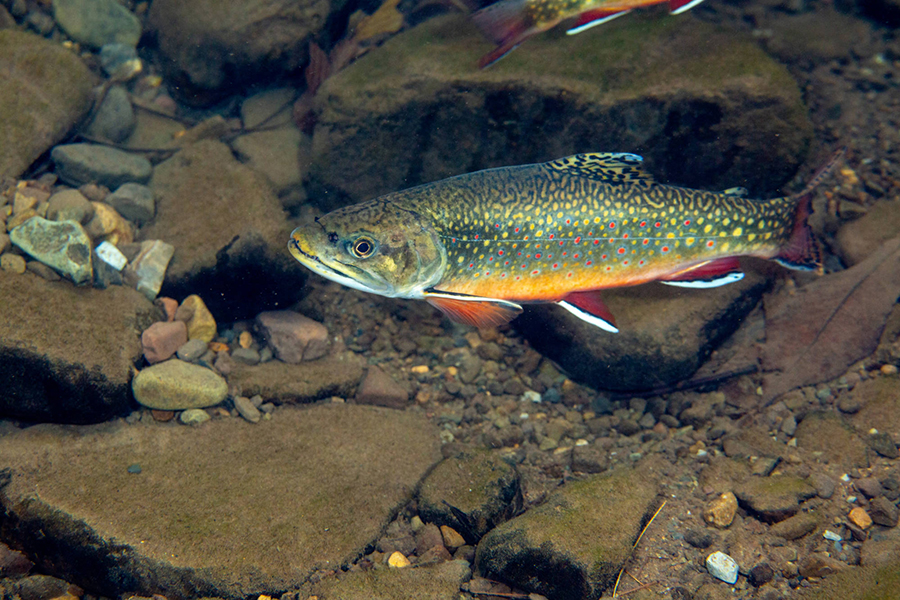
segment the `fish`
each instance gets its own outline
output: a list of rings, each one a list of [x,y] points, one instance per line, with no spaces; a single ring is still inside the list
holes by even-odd
[[[501,59],[531,36],[548,30],[568,19],[575,19],[567,30],[568,35],[573,35],[626,14],[635,8],[668,3],[671,14],[680,14],[700,4],[704,0],[502,0],[472,13],[472,20],[485,36],[497,44],[497,48],[479,59],[479,68],[485,68]]]
[[[839,151],[815,174],[801,193],[764,200],[750,199],[743,187],[714,192],[659,183],[642,168],[642,157],[628,153],[587,153],[536,164],[501,167],[469,173],[422,185],[335,210],[293,230],[287,246],[293,257],[316,274],[354,289],[389,297],[425,300],[454,321],[478,327],[497,327],[517,317],[529,303],[554,303],[588,323],[615,334],[618,330],[614,317],[599,295],[602,290],[657,282],[680,287],[711,288],[739,281],[744,275],[737,257],[748,256],[771,259],[791,269],[822,272],[820,248],[807,223],[814,189],[831,171],[843,152]]]

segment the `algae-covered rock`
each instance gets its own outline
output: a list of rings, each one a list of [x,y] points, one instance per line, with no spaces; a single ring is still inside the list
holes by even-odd
[[[345,600],[456,600],[460,597],[459,590],[461,584],[470,578],[471,572],[467,562],[458,560],[444,562],[434,566],[418,568],[393,568],[345,573],[336,578],[329,578],[317,583],[303,586],[300,597],[338,598]]]
[[[242,419],[211,419],[201,427],[129,425],[122,420],[87,428],[36,427],[0,436],[0,460],[7,477],[0,493],[4,535],[40,562],[40,568],[103,596],[164,594],[170,598],[216,597],[237,600],[298,588],[314,572],[340,568],[361,555],[406,503],[419,480],[440,457],[438,431],[422,415],[336,403],[308,408],[283,408],[252,426]],[[458,568],[454,579],[448,575],[441,584],[445,590],[463,575]]]
[[[90,72],[77,55],[59,45],[32,34],[7,29],[0,31],[0,104],[0,177],[18,177],[51,146],[61,140],[73,126],[90,108],[92,83]]]
[[[516,468],[503,460],[495,453],[481,451],[468,453],[446,459],[433,470],[421,485],[418,501],[419,514],[425,522],[452,527],[461,533],[468,543],[474,544],[492,528],[515,515],[522,507],[523,498],[520,479]]]
[[[851,567],[829,576],[817,585],[801,590],[798,597],[801,600],[896,600],[900,587],[900,562],[895,559],[893,563],[875,567]]]
[[[613,583],[622,564],[630,555],[633,544],[650,515],[657,493],[655,481],[640,470],[623,469],[568,484],[553,494],[542,504],[492,530],[479,543],[476,556],[477,567],[484,576],[510,583],[528,591],[539,593],[555,600],[594,600]]]
[[[138,292],[116,285],[104,291],[77,287],[67,282],[52,283],[40,277],[0,272],[0,296],[4,304],[4,318],[0,320],[0,378],[3,382],[3,392],[0,396],[0,416],[37,422],[46,421],[83,423],[101,421],[130,411],[133,406],[130,387],[133,365],[141,356],[141,345],[137,334],[158,318],[158,310]]]
[[[276,360],[256,365],[236,365],[234,370],[227,376],[229,384],[237,388],[244,395],[250,397],[258,394],[275,403],[305,403],[333,396],[348,397],[352,396],[363,375],[363,362],[352,351],[339,354],[327,356],[314,361],[306,361],[299,364],[289,364]]]
[[[149,185],[157,199],[156,216],[152,223],[142,228],[138,237],[143,240],[164,239],[176,247],[166,273],[162,293],[180,299],[194,293],[201,296],[216,319],[223,322],[253,317],[262,310],[286,307],[297,301],[307,273],[286,251],[290,228],[279,201],[264,178],[236,160],[228,146],[216,141],[201,141],[179,152],[155,168]]]
[[[566,37],[550,33],[536,37],[485,71],[475,68],[479,56],[492,48],[463,15],[437,17],[397,36],[328,80],[317,95],[318,122],[314,133],[310,199],[327,207],[482,168],[547,160],[578,152],[627,151],[645,155],[648,170],[662,180],[696,187],[725,188],[741,184],[755,193],[775,189],[792,176],[805,157],[812,130],[798,87],[785,68],[767,56],[749,37],[690,18],[634,14],[604,26],[601,31]]]
[[[743,507],[756,514],[763,520],[770,522],[778,522],[796,514],[799,510],[799,503],[816,495],[816,489],[803,479],[796,477],[784,475],[765,477],[751,477],[738,485],[734,492]]]
[[[802,420],[795,433],[798,448],[805,451],[819,453],[820,460],[838,465],[844,469],[864,468],[868,466],[868,460],[865,442],[856,434],[848,423],[836,413],[822,411],[808,414]]]

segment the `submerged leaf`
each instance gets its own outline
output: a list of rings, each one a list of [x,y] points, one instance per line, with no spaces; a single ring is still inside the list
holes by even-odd
[[[404,15],[396,9],[400,0],[385,0],[383,4],[371,15],[363,19],[357,27],[354,33],[353,39],[359,42],[372,39],[383,35],[395,33],[402,28],[404,21]]]
[[[770,400],[794,388],[826,381],[842,375],[851,365],[874,352],[886,320],[900,294],[900,238],[894,238],[864,261],[844,271],[825,276],[801,288],[793,295],[776,297],[766,304],[766,340],[761,350],[765,400]]]

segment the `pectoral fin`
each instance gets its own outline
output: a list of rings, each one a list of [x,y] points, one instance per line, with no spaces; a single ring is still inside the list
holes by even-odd
[[[579,15],[575,22],[567,31],[567,35],[574,35],[582,32],[588,29],[607,22],[632,11],[629,10],[611,10],[595,9],[597,10],[588,11]]]
[[[427,302],[441,311],[454,322],[465,324],[481,328],[495,327],[505,324],[519,315],[523,310],[520,305],[504,300],[440,292],[425,292],[424,298]]]
[[[744,277],[744,273],[740,271],[739,261],[734,257],[728,257],[704,262],[680,271],[665,278],[661,283],[673,286],[691,288],[711,288],[718,287],[739,281]]]
[[[566,295],[562,301],[556,303],[578,318],[612,333],[618,332],[613,315],[600,297],[598,292],[591,291],[587,292],[573,292]]]

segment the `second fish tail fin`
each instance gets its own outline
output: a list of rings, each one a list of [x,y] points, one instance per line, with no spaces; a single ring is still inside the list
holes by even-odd
[[[842,147],[831,155],[829,159],[816,171],[803,190],[791,197],[795,203],[792,231],[787,243],[783,245],[774,260],[786,267],[793,269],[822,272],[822,258],[821,249],[808,223],[808,219],[812,212],[812,201],[815,190],[833,170],[845,155],[846,149]]]

